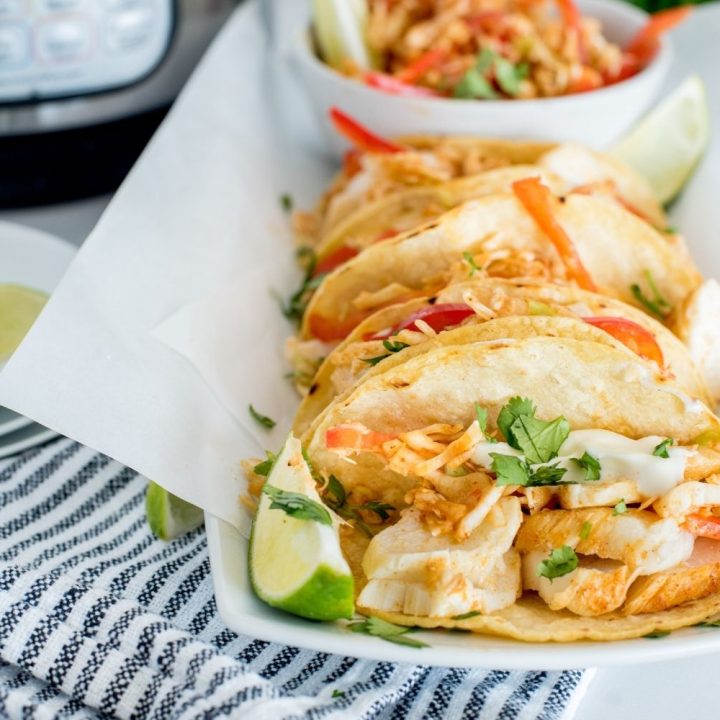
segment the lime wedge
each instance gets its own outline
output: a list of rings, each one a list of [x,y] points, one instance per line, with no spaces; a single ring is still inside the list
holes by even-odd
[[[258,597],[270,605],[299,616],[316,620],[332,620],[351,617],[354,609],[354,585],[350,569],[341,552],[337,524],[323,504],[307,464],[303,457],[300,442],[291,435],[273,466],[260,499],[251,534],[249,552],[250,581]],[[270,507],[279,504],[286,508]]]
[[[183,500],[164,489],[155,482],[150,481],[146,493],[146,517],[151,530],[161,540],[172,540],[194,529],[203,523],[203,510]]]
[[[698,76],[692,75],[645,117],[635,129],[611,150],[612,154],[636,170],[647,179],[660,203],[667,203],[675,198],[689,179],[708,146],[710,137],[710,120],[704,84]]]
[[[369,68],[373,63],[365,41],[365,31],[367,20],[367,7],[366,0],[313,0],[314,28],[320,51],[326,62],[336,68],[340,68],[345,60],[351,60],[361,68]]]
[[[43,308],[48,298],[46,294],[23,286],[12,284],[0,284],[0,362],[7,360],[17,348]]]

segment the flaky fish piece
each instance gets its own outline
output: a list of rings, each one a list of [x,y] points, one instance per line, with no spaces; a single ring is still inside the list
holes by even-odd
[[[690,557],[693,549],[693,536],[681,528],[675,520],[668,518],[662,519],[650,511],[630,510],[617,516],[611,508],[587,508],[576,510],[545,510],[527,518],[521,527],[516,542],[516,547],[523,555],[541,549],[547,552],[566,545],[572,547],[579,554],[621,561],[639,574],[647,575],[669,569]]]

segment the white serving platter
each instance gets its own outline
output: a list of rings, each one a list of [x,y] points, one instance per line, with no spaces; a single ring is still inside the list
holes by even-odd
[[[720,652],[720,628],[690,627],[656,639],[643,638],[608,643],[592,642],[529,644],[510,640],[460,632],[432,631],[417,632],[414,636],[428,643],[429,647],[421,649],[399,646],[380,639],[349,633],[341,623],[323,624],[303,620],[270,608],[257,599],[250,588],[247,571],[247,541],[229,524],[206,512],[206,526],[216,599],[223,621],[234,631],[263,639],[321,651],[374,659],[427,665],[511,669],[559,669],[632,665]],[[706,275],[720,277],[720,211],[715,198],[716,188],[720,186],[720,150],[716,143],[673,210],[673,219],[687,236],[692,253]],[[716,137],[720,135],[720,82],[713,70],[716,66],[716,40],[720,35],[720,5],[697,8],[695,15],[675,36],[677,61],[672,70],[668,87],[674,86],[691,71],[703,76],[708,89]]]

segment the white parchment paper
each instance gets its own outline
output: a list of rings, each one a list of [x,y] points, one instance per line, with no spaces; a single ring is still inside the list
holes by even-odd
[[[289,219],[280,207],[279,196],[290,192],[298,205],[311,205],[332,169],[312,153],[313,130],[309,111],[286,58],[287,37],[300,30],[305,4],[294,0],[269,3],[250,2],[240,7],[216,40],[169,115],[79,253],[40,319],[0,376],[0,403],[121,461],[184,498],[245,530],[248,522],[236,499],[245,487],[238,461],[280,445],[298,401],[284,374],[283,339],[292,330],[280,314],[272,289],[286,296],[299,280],[290,250]],[[272,433],[255,423],[246,411],[249,403],[279,423]]]
[[[320,154],[323,146],[292,65],[291,48],[307,17],[307,3],[300,0],[265,0],[242,5],[220,34],[166,120],[101,219],[34,328],[0,375],[0,403],[123,462],[180,496],[247,531],[247,518],[236,499],[245,488],[238,461],[280,446],[298,401],[285,376],[283,341],[292,329],[281,317],[272,290],[286,297],[300,279],[290,252],[289,222],[278,201],[282,194],[291,193],[297,206],[311,207],[333,169]],[[674,211],[704,272],[720,276],[720,259],[712,228],[717,228],[718,143]],[[669,85],[674,87],[690,70],[703,73],[716,114],[720,112],[720,94],[711,55],[715,46],[698,22],[692,39],[679,36],[683,49]],[[279,423],[272,433],[254,423],[246,410],[249,403]]]

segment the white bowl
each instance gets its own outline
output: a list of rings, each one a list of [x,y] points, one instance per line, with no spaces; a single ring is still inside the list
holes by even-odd
[[[577,141],[599,149],[605,148],[624,134],[650,105],[658,93],[672,62],[672,46],[668,38],[663,39],[660,52],[649,65],[638,74],[618,84],[581,94],[532,100],[467,100],[436,98],[408,98],[383,92],[346,77],[327,66],[314,53],[307,33],[302,33],[296,40],[295,51],[298,69],[333,153],[338,153],[346,147],[331,126],[327,116],[331,107],[336,106],[381,135],[390,137],[407,134],[470,135],[548,141]],[[637,30],[646,22],[648,15],[630,4],[616,0],[583,0],[579,3],[582,13],[601,20],[606,37],[624,47]]]

